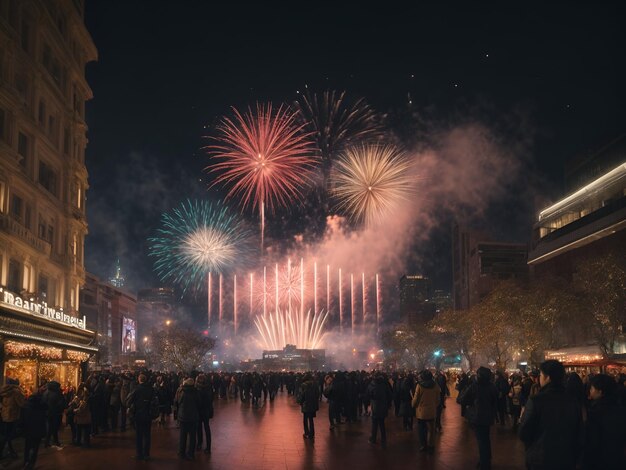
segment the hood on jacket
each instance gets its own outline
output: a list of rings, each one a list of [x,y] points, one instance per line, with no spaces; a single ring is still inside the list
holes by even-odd
[[[476,373],[477,383],[482,384],[491,382],[492,377],[492,373],[491,370],[485,367],[482,366],[478,368]]]

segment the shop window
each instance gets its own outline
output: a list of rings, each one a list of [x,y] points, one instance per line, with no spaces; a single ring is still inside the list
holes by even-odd
[[[28,395],[32,394],[37,388],[37,360],[15,359],[10,359],[5,362],[4,372],[4,376],[20,380],[19,381],[20,387],[25,394]]]
[[[18,261],[11,259],[9,263],[8,280],[8,287],[10,291],[17,293],[21,293],[21,265]]]

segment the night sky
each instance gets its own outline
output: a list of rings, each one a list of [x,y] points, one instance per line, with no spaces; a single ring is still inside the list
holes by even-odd
[[[292,102],[306,83],[312,90],[339,89],[365,98],[375,109],[387,115],[393,131],[402,137],[415,139],[419,128],[473,120],[505,130],[513,144],[523,139],[527,153],[523,169],[528,187],[500,203],[495,210],[516,215],[489,221],[490,231],[498,237],[527,242],[536,206],[562,195],[564,163],[626,132],[626,31],[620,6],[499,7],[461,8],[400,8],[380,3],[373,9],[314,3],[298,8],[289,3],[279,8],[239,5],[227,10],[207,1],[86,1],[86,23],[99,51],[99,61],[87,67],[87,77],[95,96],[87,105],[88,134],[87,163],[90,186],[87,196],[89,234],[86,246],[86,269],[104,278],[111,275],[116,257],[120,257],[131,290],[158,283],[147,255],[146,239],[158,225],[160,214],[188,197],[219,198],[217,190],[207,191],[207,180],[202,171],[208,160],[201,148],[210,129],[231,106],[244,107],[257,101]],[[416,248],[428,254],[416,269],[432,276],[438,288],[451,289],[449,241],[444,235],[430,245]],[[440,227],[440,234],[449,234],[449,226]]]

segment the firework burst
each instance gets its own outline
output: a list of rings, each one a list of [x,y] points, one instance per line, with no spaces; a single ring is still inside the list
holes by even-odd
[[[239,266],[247,254],[249,243],[249,232],[242,221],[222,204],[188,200],[170,212],[162,215],[161,226],[157,231],[157,236],[149,239],[150,247],[149,255],[155,258],[155,269],[161,280],[175,283],[182,287],[183,292],[201,290],[209,272],[220,273],[228,271],[236,262]]]
[[[404,154],[394,146],[365,144],[358,146],[352,147],[344,151],[335,165],[332,180],[333,192],[337,200],[337,209],[347,213],[353,220],[371,225],[378,221],[401,201],[407,198],[413,187],[410,172],[411,165]]]
[[[324,337],[324,328],[328,317],[328,313],[321,312],[313,313],[309,310],[305,315],[303,312],[287,311],[283,311],[279,310],[273,313],[258,316],[255,320],[255,324],[259,333],[261,345],[267,350],[277,350],[282,349],[288,344],[292,344],[301,349],[318,349],[322,346]]]
[[[274,111],[271,104],[257,104],[255,113],[250,108],[243,114],[233,108],[234,119],[224,117],[218,127],[219,135],[214,138],[215,143],[207,148],[216,162],[207,167],[207,172],[219,174],[213,184],[224,184],[230,187],[227,198],[239,197],[241,208],[251,207],[253,210],[258,208],[261,216],[262,232],[264,231],[264,213],[266,208],[271,210],[277,207],[284,207],[295,201],[301,200],[304,188],[310,181],[312,172],[316,163],[315,152],[309,134],[304,129],[304,125],[296,123],[296,114],[282,106]]]

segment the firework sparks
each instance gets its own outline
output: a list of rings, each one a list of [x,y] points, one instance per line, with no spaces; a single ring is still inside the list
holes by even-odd
[[[269,350],[279,350],[284,348],[288,344],[293,344],[302,349],[318,349],[322,346],[324,337],[324,328],[329,314],[324,312],[313,313],[309,310],[305,315],[297,310],[287,311],[283,311],[279,310],[273,313],[257,316],[255,323],[260,336],[260,341],[264,349]]]
[[[183,292],[199,290],[206,286],[209,272],[221,272],[231,269],[236,262],[241,263],[247,252],[249,233],[242,221],[229,211],[224,205],[202,201],[187,201],[171,211],[162,215],[161,222],[162,226],[157,231],[157,236],[149,239],[150,247],[150,256],[156,257],[155,266],[156,272],[163,281],[174,282],[182,287]]]
[[[206,171],[219,174],[213,184],[224,184],[230,187],[227,198],[239,197],[241,208],[251,207],[259,210],[263,237],[265,210],[286,206],[295,201],[301,200],[303,193],[302,189],[310,181],[313,168],[316,163],[314,148],[310,139],[310,134],[304,131],[304,125],[296,123],[296,114],[281,106],[275,112],[270,105],[257,104],[256,113],[249,109],[243,114],[233,108],[234,119],[224,117],[218,127],[219,135],[214,138],[215,144],[206,147],[217,161],[207,167]]]
[[[370,145],[366,144],[349,148],[343,152],[334,169],[333,180],[334,194],[338,200],[337,209],[346,212],[353,220],[371,225],[378,221],[401,201],[407,198],[412,188],[412,180],[410,176],[410,164],[402,152],[390,145]]]

